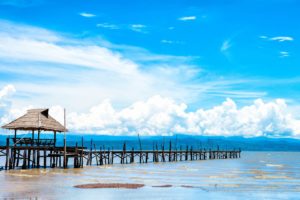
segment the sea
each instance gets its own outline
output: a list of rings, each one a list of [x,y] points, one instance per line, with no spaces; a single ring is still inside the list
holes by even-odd
[[[247,199],[251,200],[266,199],[300,199],[300,152],[296,151],[270,151],[242,151],[241,158],[237,159],[228,159],[185,161],[141,164],[137,163],[131,164],[119,164],[100,166],[93,165],[78,169],[71,168],[65,169],[55,168],[19,170],[0,171],[0,199],[51,199],[55,200],[60,199],[78,199],[82,200],[91,199],[122,199],[126,200],[137,199],[141,200],[154,199],[167,199],[171,200],[182,199],[218,199],[222,200]],[[131,183],[144,184],[144,187],[136,189],[120,189],[116,188],[106,189],[89,189],[75,188],[74,185],[87,184],[92,183]],[[169,187],[158,187],[167,185]]]
[[[76,145],[88,148],[122,149],[125,142],[128,149],[151,149],[164,146],[167,150],[172,142],[172,149],[191,147],[195,149],[242,149],[241,158],[237,159],[200,160],[141,164],[137,163],[131,164],[118,164],[98,166],[94,165],[76,169],[71,166],[67,169],[55,168],[19,170],[0,171],[0,199],[51,199],[55,200],[82,199],[120,199],[124,200],[139,199],[145,200],[150,199],[221,199],[249,199],[253,200],[264,199],[300,199],[300,140],[288,138],[268,138],[212,137],[179,135],[168,137],[147,137],[107,136],[67,134],[68,146]],[[144,187],[136,189],[88,189],[77,188],[73,186],[84,184],[93,184],[95,183],[131,183],[144,184]],[[59,134],[57,145],[63,145],[63,134]],[[0,145],[5,145],[5,138],[10,136],[0,135]],[[53,134],[41,134],[41,138],[52,138]],[[4,157],[0,157],[0,167],[4,165]],[[17,136],[22,137],[32,136],[29,134]]]

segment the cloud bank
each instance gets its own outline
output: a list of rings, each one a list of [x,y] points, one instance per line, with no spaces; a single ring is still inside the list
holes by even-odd
[[[279,99],[269,102],[265,102],[261,99],[257,99],[250,105],[239,108],[233,100],[228,98],[221,104],[209,109],[205,109],[199,108],[193,111],[188,111],[188,106],[184,103],[178,103],[172,99],[163,97],[156,95],[144,101],[138,101],[127,107],[120,109],[116,109],[109,100],[105,100],[89,109],[89,111],[80,113],[76,112],[69,112],[67,115],[67,126],[70,131],[78,133],[89,133],[111,135],[136,135],[138,134],[147,136],[166,135],[170,135],[178,133],[185,134],[215,136],[237,136],[254,137],[259,136],[282,137],[300,137],[300,120],[295,119],[287,110],[288,107],[284,99]],[[0,92],[0,103],[1,114],[0,119],[1,125],[25,113],[28,108],[14,109],[8,100],[10,95],[16,91],[12,85],[7,85]],[[63,110],[62,106],[54,106],[50,108],[50,114],[62,123],[63,121]]]

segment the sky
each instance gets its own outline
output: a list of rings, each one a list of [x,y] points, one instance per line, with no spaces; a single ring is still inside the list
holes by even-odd
[[[30,108],[49,108],[53,116],[62,121],[64,107],[67,111],[68,128],[73,132],[118,135],[170,135],[177,133],[204,135],[290,137],[298,138],[300,134],[300,93],[299,42],[300,30],[298,24],[300,16],[298,10],[300,2],[296,0],[238,0],[208,1],[168,0],[164,1],[110,0],[0,0],[0,124],[2,125],[23,114]]]

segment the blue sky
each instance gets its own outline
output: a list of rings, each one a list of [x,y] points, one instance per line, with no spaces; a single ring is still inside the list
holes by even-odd
[[[287,110],[298,117],[299,104],[300,74],[299,42],[300,30],[298,26],[299,14],[299,2],[295,0],[263,0],[193,1],[174,0],[170,1],[117,1],[75,0],[71,2],[64,0],[57,1],[53,0],[0,0],[0,35],[3,41],[0,47],[0,87],[12,84],[16,91],[10,100],[12,107],[23,108],[29,105],[49,107],[57,105],[79,112],[85,112],[90,108],[108,99],[115,109],[120,109],[139,101],[145,101],[155,95],[174,100],[175,102],[188,104],[187,111],[194,111],[200,108],[208,109],[220,104],[230,98],[240,107],[251,105],[257,98],[269,102],[282,98],[289,106]]]

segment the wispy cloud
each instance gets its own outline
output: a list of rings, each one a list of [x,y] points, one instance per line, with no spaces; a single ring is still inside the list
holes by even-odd
[[[161,43],[168,44],[184,44],[184,42],[180,41],[176,41],[163,39],[162,41],[161,39]]]
[[[185,16],[178,18],[178,20],[183,21],[187,21],[196,20],[197,17],[195,16]]]
[[[295,39],[293,37],[287,36],[279,36],[275,37],[269,38],[271,39],[269,40],[281,42],[288,41],[292,41]]]
[[[80,16],[88,18],[96,17],[96,15],[91,13],[83,12],[79,13]]]
[[[268,37],[264,35],[260,35],[262,36],[259,36],[259,38],[263,39],[267,39]]]
[[[291,56],[290,55],[289,52],[285,51],[281,51],[280,54],[281,59],[282,58]]]
[[[145,33],[148,31],[145,30],[147,26],[142,24],[131,24],[130,27],[131,30],[137,32]]]
[[[0,0],[0,5],[5,5],[17,7],[26,7],[35,6],[40,4],[45,0]]]
[[[222,44],[220,50],[220,51],[224,53],[225,52],[228,50],[229,50],[229,49],[232,45],[230,40],[225,40]]]
[[[106,23],[100,23],[96,25],[97,27],[110,29],[115,30],[120,29],[120,27],[118,25]]]
[[[289,41],[293,41],[294,39],[293,37],[287,36],[283,36],[269,37],[264,35],[260,35],[262,36],[259,36],[259,38],[274,41],[282,42]]]
[[[4,22],[0,21],[0,66],[1,72],[8,74],[13,77],[20,77],[10,79],[22,94],[35,93],[29,98],[20,100],[17,104],[29,104],[39,105],[41,101],[47,104],[54,104],[61,101],[60,96],[64,96],[64,101],[73,109],[83,109],[86,105],[90,105],[98,99],[109,98],[113,101],[120,104],[129,103],[141,98],[145,98],[157,94],[164,94],[173,98],[185,98],[188,93],[185,89],[187,83],[180,84],[185,79],[183,73],[177,74],[178,67],[187,66],[186,69],[192,68],[187,64],[191,58],[177,56],[157,54],[153,54],[141,48],[125,47],[119,47],[99,44],[99,38],[78,39],[63,35],[46,29],[13,23]],[[90,98],[85,100],[86,104],[82,106],[80,102],[84,100],[80,97],[76,98],[80,92],[80,96],[90,96]],[[7,81],[2,79],[0,85]],[[179,93],[174,93],[175,87]],[[140,28],[144,26],[135,26],[135,28]],[[190,73],[185,75],[190,77]],[[120,95],[125,97],[120,99]],[[160,70],[165,68],[169,70]]]

